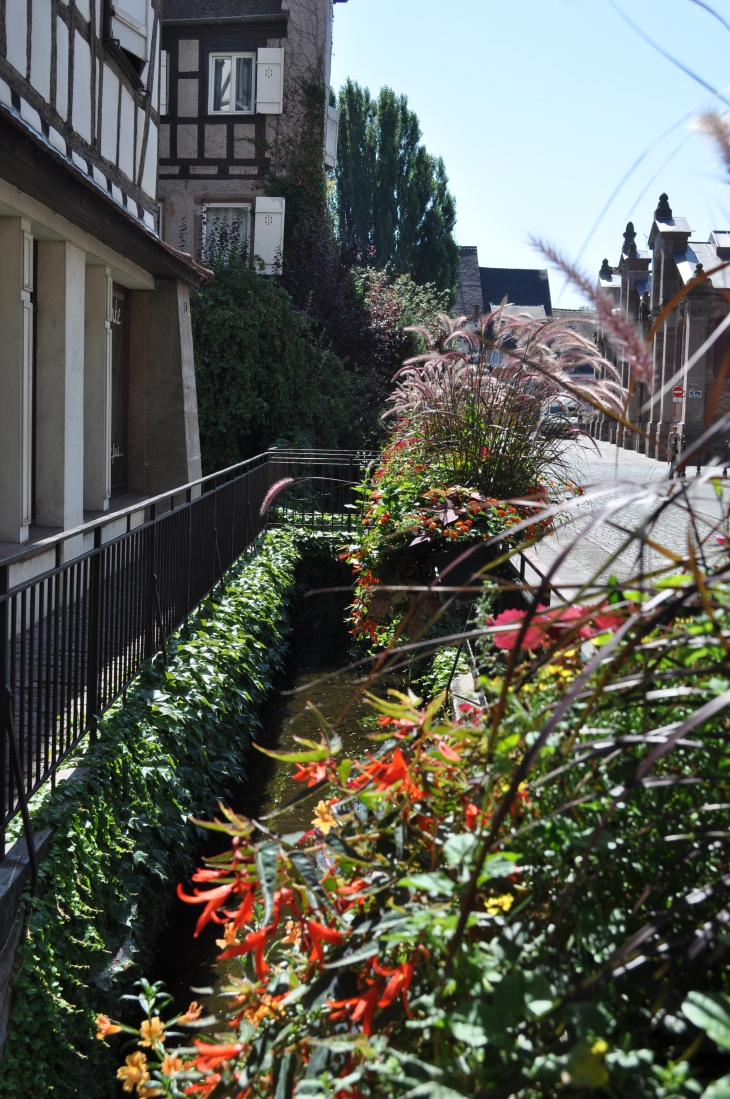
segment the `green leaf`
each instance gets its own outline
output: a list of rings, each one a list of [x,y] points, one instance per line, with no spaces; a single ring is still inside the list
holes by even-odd
[[[710,1084],[702,1093],[701,1099],[730,1099],[730,1075],[726,1075]]]
[[[308,890],[314,907],[330,906],[327,896],[321,885],[316,867],[312,860],[306,853],[299,851],[289,851],[288,856]]]
[[[457,834],[451,835],[446,841],[443,848],[446,864],[450,867],[454,867],[463,863],[476,844],[476,838],[471,832]]]
[[[356,863],[368,865],[372,862],[372,858],[364,858],[358,852],[339,836],[330,834],[325,837],[325,842],[334,852],[351,861]]]
[[[378,943],[371,942],[351,954],[346,955],[334,961],[325,964],[324,968],[329,969],[341,967],[352,964],[356,964],[378,954],[379,950]]]
[[[689,993],[682,1005],[682,1012],[692,1023],[704,1031],[721,1047],[730,1050],[730,997],[723,994],[693,992]]]
[[[430,873],[422,873],[411,875],[400,880],[398,884],[434,895],[442,895],[451,896],[455,889],[455,884],[441,870]]]
[[[263,926],[268,926],[273,910],[273,904],[276,882],[279,847],[278,842],[266,842],[256,846],[255,861],[265,905],[265,911],[263,919]]]
[[[488,1040],[487,1035],[482,1027],[468,1022],[458,1020],[453,1018],[449,1020],[449,1028],[456,1039],[471,1047],[479,1048],[488,1045]]]
[[[255,748],[260,752],[272,758],[282,762],[304,763],[309,762],[317,762],[330,758],[330,753],[328,748],[320,748],[306,752],[290,753],[273,751],[264,748],[256,742],[252,742]]]

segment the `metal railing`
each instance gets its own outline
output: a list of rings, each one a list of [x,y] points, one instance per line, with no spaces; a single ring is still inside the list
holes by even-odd
[[[166,642],[267,525],[300,524],[325,530],[350,530],[357,499],[353,490],[374,455],[364,452],[275,450],[28,547],[0,561],[0,782],[0,861],[4,856],[6,827],[19,811],[27,818],[27,801],[45,782],[54,780],[57,770],[87,732],[94,736],[97,721],[136,676],[142,664],[160,649],[165,653]],[[262,518],[260,508],[270,488],[285,477],[293,480]],[[27,577],[13,584],[14,572]]]

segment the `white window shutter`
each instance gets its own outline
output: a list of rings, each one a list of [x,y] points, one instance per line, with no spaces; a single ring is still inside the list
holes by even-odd
[[[121,48],[126,49],[136,57],[146,62],[149,58],[148,47],[149,25],[149,0],[116,0],[112,4],[112,37],[118,40]]]
[[[274,274],[279,272],[283,252],[285,209],[285,199],[276,197],[256,197],[253,253],[264,262],[266,274]]]
[[[281,114],[283,110],[283,86],[284,48],[259,48],[257,55],[256,112],[263,114]]]
[[[325,156],[325,166],[333,170],[336,165],[339,124],[339,110],[335,107],[328,104],[326,123]]]

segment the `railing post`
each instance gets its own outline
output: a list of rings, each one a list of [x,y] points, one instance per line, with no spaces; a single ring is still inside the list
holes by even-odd
[[[100,694],[99,687],[100,670],[99,662],[101,564],[101,547],[102,529],[98,526],[94,532],[94,552],[91,558],[90,593],[89,647],[87,669],[87,709],[86,718],[92,742],[96,740]]]
[[[151,658],[155,650],[154,636],[156,615],[155,592],[155,557],[156,525],[154,522],[147,528],[145,552],[146,558],[145,581],[145,598],[144,659],[147,660]]]

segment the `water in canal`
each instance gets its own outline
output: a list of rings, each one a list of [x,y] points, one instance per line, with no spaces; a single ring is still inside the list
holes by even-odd
[[[372,709],[362,698],[350,705],[357,691],[361,673],[341,671],[322,682],[315,681],[341,668],[352,659],[351,640],[345,621],[347,597],[341,593],[305,598],[294,635],[287,673],[270,703],[265,718],[264,747],[298,751],[294,735],[320,740],[320,726],[306,702],[311,701],[337,729],[348,752],[362,755],[374,745],[367,739],[368,725],[373,726]],[[215,961],[221,949],[215,942],[222,934],[222,927],[209,923],[197,939],[192,936],[201,908],[184,904],[175,896],[150,979],[164,981],[179,1010],[185,1009],[192,998],[205,1002],[205,1014],[215,1014],[223,1005],[215,990],[226,982],[227,973],[241,974],[239,958],[224,962]],[[293,764],[279,764],[252,750],[246,765],[246,780],[232,809],[255,818],[292,800],[303,788],[292,780]],[[271,825],[281,834],[311,828],[317,795],[278,815]],[[206,853],[211,854],[227,848],[227,838],[212,832],[206,842]],[[388,686],[404,687],[402,683],[379,681],[377,692],[383,694]],[[192,990],[213,987],[213,993],[206,996]]]

